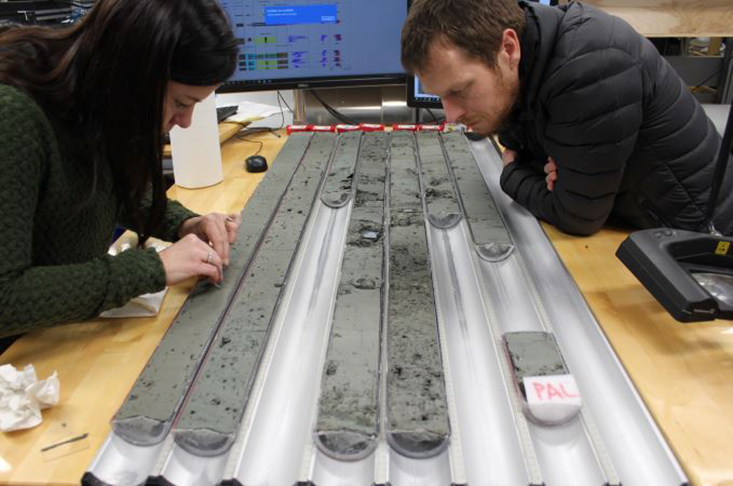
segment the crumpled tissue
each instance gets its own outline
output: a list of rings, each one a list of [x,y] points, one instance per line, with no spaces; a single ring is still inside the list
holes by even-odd
[[[45,380],[38,381],[33,364],[29,364],[22,371],[18,371],[14,366],[8,364],[0,366],[0,430],[6,432],[34,427],[42,422],[41,411],[58,403],[60,391],[60,383],[55,370],[51,376]]]

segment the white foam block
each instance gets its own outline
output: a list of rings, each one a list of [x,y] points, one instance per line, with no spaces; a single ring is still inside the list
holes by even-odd
[[[525,388],[529,418],[535,422],[550,425],[557,425],[568,421],[578,414],[582,404],[580,394],[573,376],[569,374],[556,375],[524,377],[523,381]]]

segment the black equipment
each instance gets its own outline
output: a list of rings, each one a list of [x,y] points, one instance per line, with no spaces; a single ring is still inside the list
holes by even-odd
[[[715,207],[731,153],[731,144],[733,140],[733,106],[729,113],[713,177],[711,192],[706,211],[706,219],[709,233],[705,233],[663,228],[638,231],[631,234],[618,248],[616,255],[673,317],[682,322],[708,321],[720,318],[733,320],[733,238],[722,236],[716,231],[713,224]]]

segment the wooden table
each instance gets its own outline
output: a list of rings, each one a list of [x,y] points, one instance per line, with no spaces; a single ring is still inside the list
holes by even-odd
[[[627,235],[626,231],[607,228],[588,238],[567,236],[545,223],[544,228],[561,258],[572,275],[600,324],[692,483],[698,485],[733,485],[733,321],[716,321],[709,323],[684,324],[674,321],[614,255],[617,248]]]
[[[608,228],[589,238],[569,237],[546,225],[547,232],[590,305],[692,482],[697,485],[733,485],[733,328],[730,321],[683,325],[673,320],[613,255],[627,233]],[[95,321],[34,333],[19,340],[1,357],[0,363],[13,363],[17,368],[33,362],[41,379],[58,369],[62,385],[61,403],[43,413],[44,422],[35,429],[0,435],[0,482],[14,484],[77,484],[110,430],[109,423],[191,288],[190,284],[171,288],[158,318]],[[241,209],[262,176],[247,174],[243,169],[244,157],[257,151],[258,145],[233,139],[223,145],[225,181],[217,186],[197,190],[171,189],[169,195],[199,212],[215,211],[228,212]],[[62,457],[44,455],[40,450],[63,439],[89,433]],[[264,133],[251,139],[266,141],[262,153],[271,161],[285,141]]]

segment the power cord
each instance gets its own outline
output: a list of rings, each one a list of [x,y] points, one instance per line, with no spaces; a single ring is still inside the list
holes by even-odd
[[[264,145],[263,141],[257,140],[249,140],[245,138],[244,139],[244,135],[236,135],[236,138],[243,141],[247,143],[257,144],[259,145],[256,151],[253,155],[259,155]]]
[[[343,123],[354,125],[358,125],[358,123],[351,119],[347,117],[332,107],[322,99],[316,90],[308,90],[316,99],[326,110],[330,114],[335,118]]]
[[[425,109],[432,118],[435,123],[435,124],[439,124],[445,121],[445,117],[444,117],[441,119],[440,119],[435,115],[431,109],[427,108],[425,108]]]
[[[278,89],[277,94],[278,103],[282,111],[282,105],[281,107],[280,102],[282,99],[282,103],[289,109],[287,110],[291,112],[292,115],[293,111],[292,109],[289,105],[279,90]]]
[[[259,155],[264,147],[264,142],[257,140],[251,140],[245,137],[259,134],[264,132],[269,133],[278,138],[282,137],[277,131],[281,130],[285,125],[285,118],[283,104],[292,113],[294,113],[282,94],[278,89],[277,94],[277,100],[280,110],[281,122],[279,127],[249,127],[249,125],[243,122],[231,122],[240,124],[244,129],[235,135],[236,138],[247,143],[258,144],[258,147],[256,151],[253,155]]]
[[[694,93],[705,85],[705,83],[712,79],[716,76],[720,74],[722,72],[723,68],[721,68],[715,72],[711,75],[709,76],[697,85],[691,88],[690,89],[691,93]],[[712,89],[708,87],[707,87],[705,88]]]

